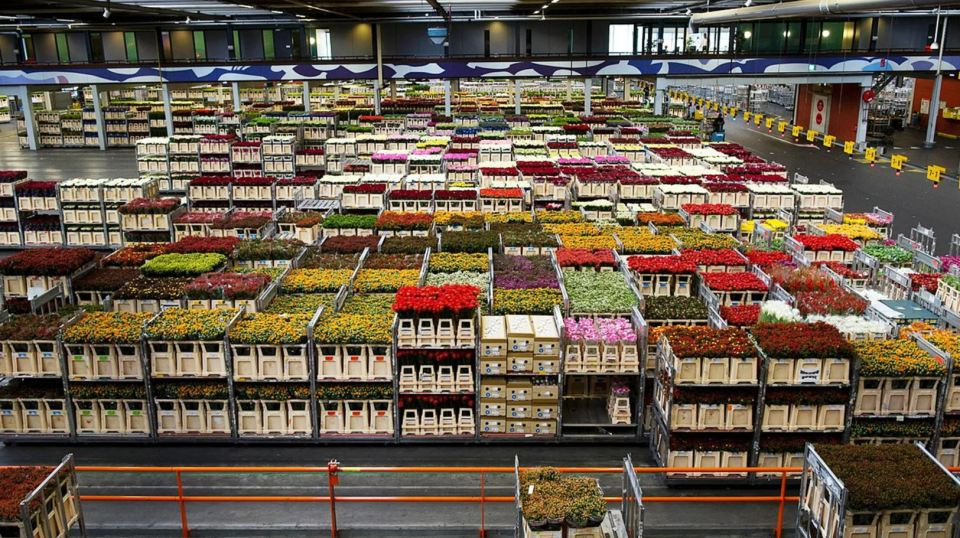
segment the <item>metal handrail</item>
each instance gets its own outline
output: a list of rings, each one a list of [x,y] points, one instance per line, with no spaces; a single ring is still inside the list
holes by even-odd
[[[235,502],[329,503],[331,508],[331,537],[337,537],[336,503],[479,503],[481,507],[481,536],[486,536],[483,504],[488,503],[515,503],[515,496],[489,496],[485,494],[485,480],[487,474],[509,474],[515,472],[515,467],[483,466],[429,466],[407,467],[340,466],[339,462],[333,460],[326,466],[245,466],[229,467],[205,466],[77,466],[77,472],[140,473],[171,473],[176,475],[177,495],[81,495],[81,500],[89,502],[175,502],[179,504],[182,536],[189,537],[186,503],[204,503]],[[182,477],[184,473],[232,474],[245,473],[327,473],[329,494],[320,496],[273,496],[185,495]],[[480,479],[480,496],[339,496],[335,491],[341,473],[357,474],[370,473],[400,473],[404,474],[427,473],[478,474]],[[787,502],[797,502],[800,496],[786,495],[788,477],[802,472],[802,467],[726,467],[708,468],[686,467],[633,467],[636,474],[693,473],[771,473],[780,475],[780,495],[767,496],[644,496],[641,501],[648,503],[779,503],[775,534],[778,538],[782,537],[783,517]],[[557,467],[560,473],[617,474],[624,472],[624,467]],[[611,503],[622,503],[622,496],[607,496],[606,500]]]

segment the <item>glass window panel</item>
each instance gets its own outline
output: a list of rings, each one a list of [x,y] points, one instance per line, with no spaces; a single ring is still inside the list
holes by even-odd
[[[611,55],[628,55],[634,53],[634,24],[612,24],[609,28],[609,34],[608,53]]]

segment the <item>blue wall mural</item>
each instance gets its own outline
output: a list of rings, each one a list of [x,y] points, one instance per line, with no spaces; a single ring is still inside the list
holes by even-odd
[[[503,62],[481,61],[445,61],[404,64],[383,64],[383,74],[386,79],[545,77],[640,76],[668,76],[765,75],[858,74],[873,72],[912,72],[933,71],[937,64],[936,55],[896,56],[829,56],[811,57],[680,59],[640,59],[577,61],[525,61]],[[81,67],[0,69],[0,86],[131,83],[179,83],[253,81],[376,79],[376,65],[372,63],[276,64],[163,67]],[[946,55],[941,69],[951,71],[960,69],[960,55]]]

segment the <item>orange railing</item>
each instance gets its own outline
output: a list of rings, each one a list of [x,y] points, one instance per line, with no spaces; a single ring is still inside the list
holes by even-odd
[[[336,461],[332,461],[325,467],[273,467],[269,466],[219,467],[214,466],[190,467],[83,466],[77,466],[77,472],[141,473],[170,473],[176,476],[177,495],[80,495],[83,502],[176,502],[179,506],[182,537],[189,538],[187,503],[253,502],[258,503],[329,503],[331,522],[330,534],[332,538],[337,537],[337,503],[479,503],[481,516],[479,536],[486,537],[484,507],[485,503],[514,503],[514,496],[487,496],[484,488],[487,474],[513,474],[514,467],[358,467],[342,466]],[[237,473],[311,473],[327,475],[328,496],[198,496],[185,494],[182,477],[186,473],[232,474]],[[335,494],[341,473],[430,473],[479,474],[479,496],[344,496]],[[642,496],[642,503],[778,503],[778,512],[774,532],[777,538],[782,537],[784,511],[787,502],[798,502],[799,496],[787,496],[788,475],[801,473],[802,469],[797,467],[689,468],[635,467],[637,474],[690,473],[774,473],[780,476],[780,495],[770,496]],[[595,474],[618,474],[623,472],[623,467],[560,467],[559,471],[566,473]],[[606,497],[608,502],[620,502],[622,497]]]

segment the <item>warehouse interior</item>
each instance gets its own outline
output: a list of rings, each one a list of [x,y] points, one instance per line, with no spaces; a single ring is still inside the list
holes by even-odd
[[[960,324],[960,3],[940,0],[354,0],[7,0],[0,5],[0,479],[0,536],[420,536],[520,536],[528,538],[631,538],[666,536],[947,537],[960,531]]]

